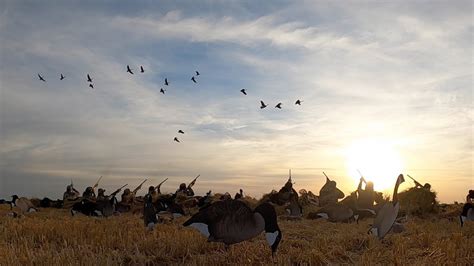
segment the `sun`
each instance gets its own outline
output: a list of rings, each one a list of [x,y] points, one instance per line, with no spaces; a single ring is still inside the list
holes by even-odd
[[[390,141],[378,139],[365,139],[354,141],[346,150],[346,162],[348,174],[350,176],[355,180],[356,185],[358,184],[360,177],[359,171],[361,172],[366,180],[374,182],[374,188],[378,191],[387,191],[394,186],[397,176],[402,173],[403,165],[402,159],[397,151]]]

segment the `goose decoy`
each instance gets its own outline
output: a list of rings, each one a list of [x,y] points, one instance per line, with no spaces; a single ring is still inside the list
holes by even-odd
[[[201,74],[197,71],[195,71],[197,77],[198,76]]]
[[[165,80],[165,85],[168,86],[169,84],[168,80],[167,79],[166,77]]]
[[[400,205],[398,198],[398,189],[401,183],[405,182],[404,177],[401,173],[397,179],[392,197],[392,201],[386,202],[378,212],[374,220],[374,222],[370,230],[373,235],[381,239],[389,232],[393,225],[397,217],[399,211]]]
[[[196,81],[194,76],[190,79],[195,83],[197,83],[197,81]]]
[[[460,224],[462,228],[464,224],[467,221],[474,221],[474,208],[473,204],[467,203],[463,206],[463,210],[460,216]]]
[[[61,80],[65,79],[65,75],[64,77],[63,74],[60,74],[60,80]]]
[[[245,89],[241,89],[240,92],[245,95],[247,95],[246,90]]]
[[[326,219],[331,222],[342,222],[349,221],[353,218],[357,219],[358,217],[354,215],[354,211],[349,207],[343,204],[337,203],[335,204],[331,204],[324,207],[319,210],[314,214],[316,214],[315,218],[321,218]]]
[[[162,87],[160,90],[160,93],[165,94],[165,93],[166,89],[165,91]]]
[[[179,143],[180,142],[178,138],[176,137],[175,136],[174,141]]]
[[[295,105],[301,105],[302,102],[304,102],[298,99],[295,103]]]
[[[144,68],[142,67],[144,66],[140,66],[140,72],[143,73],[145,72]]]
[[[38,72],[38,76],[41,81],[46,82],[46,81]]]
[[[88,85],[90,86],[89,87],[93,89],[94,89],[94,87],[92,83]]]
[[[178,130],[178,133],[183,134],[184,134],[184,131],[180,130]]]
[[[128,64],[127,66],[127,72],[133,75],[134,74],[130,68]]]
[[[260,101],[261,104],[260,109],[263,109],[267,107],[267,105],[262,101]]]
[[[87,75],[87,80],[88,82],[92,82],[92,79],[88,73]]]
[[[246,204],[242,201],[229,199],[230,200],[218,201],[213,203],[207,207],[202,209],[183,224],[185,227],[189,226],[197,229],[202,234],[207,237],[209,242],[221,242],[227,246],[254,238],[264,231],[266,236],[266,239],[272,251],[272,257],[276,252],[282,237],[281,231],[278,225],[276,212],[273,206],[267,202],[261,204],[253,210]]]
[[[24,197],[19,198],[17,195],[13,195],[12,198],[11,204],[11,208],[12,210],[14,206],[18,207],[21,211],[23,213],[30,212],[34,212],[38,211],[35,207],[30,200]]]
[[[282,102],[281,104],[281,102],[279,103],[274,107],[276,108],[281,109]]]

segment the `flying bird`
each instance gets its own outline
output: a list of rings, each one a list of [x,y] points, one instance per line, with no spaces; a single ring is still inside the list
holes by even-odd
[[[143,73],[145,72],[143,66],[140,66],[140,70],[142,74]]]
[[[63,80],[65,77],[64,78],[63,74],[60,74],[60,80]]]
[[[260,101],[261,105],[260,108],[263,109],[267,107],[267,105],[262,101]]]
[[[201,74],[197,71],[195,71],[197,77],[198,76]]]
[[[295,105],[301,105],[302,102],[304,102],[298,99],[295,103]]]
[[[88,73],[87,75],[87,80],[88,82],[92,82],[92,79]]]
[[[160,90],[160,93],[165,94],[165,91],[162,87]]]
[[[44,82],[46,82],[46,81],[39,73],[38,75],[39,79]]]
[[[274,107],[276,108],[281,109],[282,102],[281,104],[281,102],[279,103]]]
[[[175,141],[179,143],[180,142],[178,138],[176,137],[175,136],[174,141]]]
[[[208,238],[208,242],[221,242],[225,244],[226,248],[230,245],[254,238],[264,232],[267,242],[270,247],[272,252],[272,257],[276,252],[282,237],[281,231],[279,227],[275,208],[268,202],[260,204],[253,211],[245,202],[238,200],[229,199],[222,201],[218,201],[205,208],[203,208],[184,223],[183,226],[188,227],[192,227],[196,229],[203,235]]]
[[[194,76],[190,79],[195,83],[197,83],[197,81],[196,81]]]
[[[92,83],[88,85],[90,86],[89,87],[93,89],[94,89],[94,87]]]
[[[239,91],[245,95],[247,95],[246,90],[244,89],[242,89]]]
[[[178,133],[183,134],[184,134],[184,131],[180,130],[178,130]]]
[[[134,74],[130,68],[128,64],[127,66],[127,72],[133,75]]]
[[[168,80],[167,79],[166,77],[165,80],[165,85],[168,86],[169,84]]]

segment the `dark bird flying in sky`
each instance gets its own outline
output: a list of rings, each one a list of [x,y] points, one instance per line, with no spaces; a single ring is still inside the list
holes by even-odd
[[[44,82],[46,82],[44,78],[39,74],[38,75],[39,79]]]
[[[246,90],[244,89],[242,89],[239,91],[245,95],[247,95]]]
[[[276,108],[281,109],[281,107],[282,103],[278,103],[275,107]]]
[[[267,105],[262,101],[260,101],[261,105],[260,108],[263,109],[267,107]]]
[[[140,70],[142,74],[143,73],[145,72],[143,66],[140,66]]]
[[[197,77],[198,76],[201,74],[197,71],[195,71]]]
[[[194,76],[190,79],[195,83],[197,83],[197,81],[196,81]]]
[[[88,85],[90,86],[89,87],[93,89],[94,89],[94,87],[92,83]]]
[[[301,105],[301,103],[302,101],[298,99],[295,103],[295,105]]]
[[[162,87],[160,90],[160,93],[165,94],[165,91]]]
[[[130,68],[128,64],[127,66],[127,72],[133,75],[134,74]]]
[[[180,130],[178,130],[178,133],[183,134],[184,134],[184,131]]]
[[[165,85],[168,86],[169,84],[168,80],[167,79],[166,77],[165,80]]]
[[[60,80],[63,80],[65,77],[64,78],[63,74],[60,74]]]
[[[92,82],[92,79],[88,73],[87,75],[87,80],[88,82]]]
[[[180,142],[178,138],[176,137],[175,136],[174,141],[179,143]]]

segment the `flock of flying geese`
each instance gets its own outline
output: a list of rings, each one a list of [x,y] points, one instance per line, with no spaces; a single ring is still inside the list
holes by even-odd
[[[94,89],[93,80],[89,73],[88,75],[87,73],[87,81],[89,85],[88,86],[92,89]],[[201,76],[200,75],[199,71],[196,70],[194,75],[191,77],[191,81],[196,84],[197,84],[197,79],[196,81],[197,76]],[[126,72],[132,75],[134,75],[135,74],[133,69],[128,64],[126,67]],[[265,109],[268,105],[263,102],[265,101],[260,100],[260,109]],[[46,82],[46,81],[43,76],[39,73],[38,72],[38,77],[40,81]],[[282,109],[282,102],[280,102],[276,104],[275,108]],[[246,89],[241,89],[240,91],[243,95],[247,96],[247,92]],[[167,78],[165,78],[164,83],[165,86],[169,86],[170,83]],[[296,99],[295,105],[297,105],[301,106],[302,100],[298,99],[297,101]],[[140,69],[140,73],[145,73],[145,69],[141,64]],[[180,141],[176,135],[173,140],[174,141],[178,143],[180,143]],[[165,94],[166,90],[167,89],[160,88],[160,93]],[[65,77],[61,72],[60,74],[60,79],[61,81],[65,79]],[[183,130],[178,130],[179,135],[180,134],[184,134]]]

